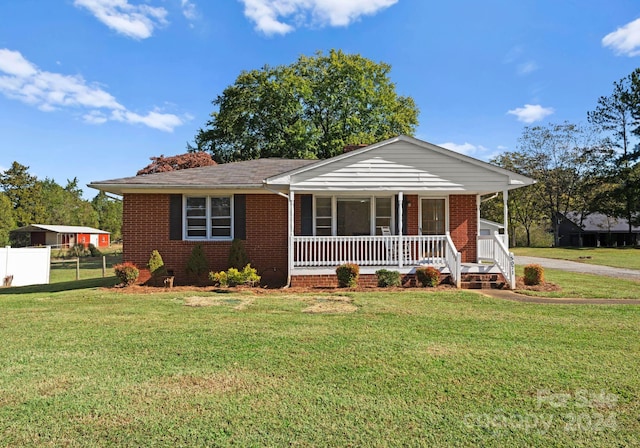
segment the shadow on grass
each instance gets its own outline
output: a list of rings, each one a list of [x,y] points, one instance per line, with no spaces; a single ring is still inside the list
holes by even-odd
[[[118,279],[113,275],[112,277],[87,279],[72,281],[61,282],[49,284],[22,286],[4,288],[0,288],[0,295],[13,294],[47,293],[104,287],[113,287],[118,283]]]

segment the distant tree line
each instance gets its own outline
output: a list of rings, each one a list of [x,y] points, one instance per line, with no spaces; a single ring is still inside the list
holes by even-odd
[[[17,240],[11,241],[10,230],[32,224],[68,225],[89,226],[111,232],[112,240],[120,238],[122,222],[122,203],[100,191],[90,202],[82,198],[82,191],[79,187],[77,178],[68,181],[65,187],[58,185],[54,180],[47,178],[41,180],[29,173],[29,167],[14,161],[10,168],[0,173],[0,246],[11,244],[20,244]]]
[[[518,244],[532,245],[532,234],[548,230],[553,237],[550,244],[560,245],[559,217],[573,211],[581,218],[576,224],[581,227],[585,218],[592,213],[600,213],[610,218],[627,220],[628,227],[627,244],[637,244],[632,233],[632,226],[640,226],[640,68],[614,84],[611,94],[599,98],[594,110],[587,112],[587,124],[562,123],[543,126],[525,127],[515,151],[502,153],[491,162],[503,167],[531,177],[537,181],[535,185],[510,192],[508,202],[510,235],[521,235]],[[483,205],[483,215],[502,223],[502,201],[485,201]]]

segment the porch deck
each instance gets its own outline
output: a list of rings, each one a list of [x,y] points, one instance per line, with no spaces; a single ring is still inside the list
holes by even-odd
[[[504,244],[503,237],[497,234],[490,236],[478,236],[477,246],[479,263],[461,263],[461,256],[448,233],[444,235],[325,236],[292,236],[290,276],[321,276],[334,275],[336,266],[347,263],[358,264],[361,274],[366,275],[374,274],[379,269],[395,270],[403,274],[412,274],[419,266],[434,266],[442,273],[450,275],[454,284],[459,287],[464,274],[502,274],[510,286],[514,287],[515,279],[513,257]]]

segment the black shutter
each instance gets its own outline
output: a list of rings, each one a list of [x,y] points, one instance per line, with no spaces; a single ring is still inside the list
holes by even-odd
[[[234,238],[244,240],[246,240],[246,195],[242,194],[237,194],[233,196],[234,200]]]
[[[301,211],[301,228],[302,236],[309,236],[313,235],[313,199],[312,195],[300,195]]]
[[[408,205],[406,197],[403,197],[402,210],[403,217],[403,221],[402,234],[405,235],[407,234],[408,225],[407,220]],[[395,235],[399,234],[399,223],[398,202],[399,200],[398,195],[395,195],[394,200],[394,206],[395,228]]]
[[[169,216],[169,240],[182,240],[182,229],[183,224],[182,213],[183,209],[182,204],[182,195],[176,194],[170,195]]]

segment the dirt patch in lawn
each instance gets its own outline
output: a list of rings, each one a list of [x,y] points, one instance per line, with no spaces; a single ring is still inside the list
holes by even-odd
[[[192,296],[183,298],[184,306],[197,307],[222,306],[232,306],[236,310],[243,310],[253,303],[254,299],[252,298],[223,298],[207,296]]]
[[[319,314],[345,314],[357,312],[358,307],[352,303],[352,297],[344,296],[335,295],[337,296],[317,297],[313,298],[310,305],[301,311],[304,313]]]

